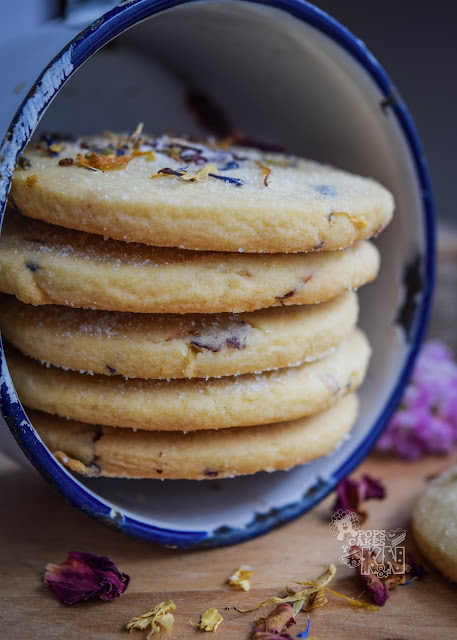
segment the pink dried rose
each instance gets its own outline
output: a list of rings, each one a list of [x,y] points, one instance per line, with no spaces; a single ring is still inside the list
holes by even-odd
[[[441,341],[434,340],[425,344],[418,358],[410,383],[405,392],[400,405],[377,444],[378,451],[393,452],[400,457],[412,460],[420,458],[423,454],[447,454],[457,445],[457,366],[449,349]]]
[[[53,591],[57,598],[64,604],[70,605],[78,602],[90,600],[113,600],[122,595],[128,586],[130,579],[126,573],[120,573],[113,561],[106,557],[89,553],[72,551],[69,552],[65,561],[58,565],[52,564],[47,565],[44,577],[44,584]]]
[[[365,473],[359,481],[348,477],[341,480],[337,486],[337,499],[332,510],[335,512],[339,510],[352,512],[356,513],[361,523],[366,519],[365,502],[371,499],[384,499],[386,494],[385,489],[381,481],[372,477]]]

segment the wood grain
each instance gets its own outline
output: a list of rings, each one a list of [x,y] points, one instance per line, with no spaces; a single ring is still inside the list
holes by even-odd
[[[333,588],[350,596],[368,599],[361,584],[348,569],[338,563],[340,547],[328,528],[333,498],[329,498],[310,513],[268,535],[234,547],[196,552],[164,549],[150,543],[129,538],[105,528],[66,504],[32,469],[26,470],[0,457],[2,488],[0,499],[1,526],[0,539],[0,637],[13,640],[32,638],[109,640],[128,637],[123,627],[130,618],[146,611],[162,600],[173,599],[177,606],[176,621],[170,638],[184,640],[197,638],[200,632],[189,626],[188,619],[197,621],[200,613],[211,606],[217,607],[225,619],[216,633],[219,640],[249,639],[255,614],[240,614],[235,611],[223,611],[226,606],[249,607],[272,595],[282,596],[286,585],[293,580],[311,579],[323,571],[330,561],[339,565]],[[311,612],[311,635],[320,640],[360,640],[403,639],[451,640],[456,638],[457,618],[457,587],[432,570],[425,580],[395,589],[385,607],[380,612],[372,613],[355,610],[334,597],[325,607]],[[69,607],[60,604],[41,584],[44,567],[49,562],[60,562],[71,549],[108,555],[114,559],[121,570],[131,575],[131,583],[125,595],[116,601],[105,603],[86,603]],[[367,472],[384,479],[389,495],[383,502],[369,502],[369,517],[364,525],[365,529],[407,527],[407,549],[416,553],[409,524],[411,508],[427,477],[452,461],[444,458],[429,458],[421,462],[410,463],[374,456],[364,463],[357,473]],[[235,591],[224,584],[226,578],[241,564],[251,564],[255,570],[250,593]],[[306,627],[306,618],[300,613],[296,632]],[[138,639],[145,638],[146,632],[135,632]]]

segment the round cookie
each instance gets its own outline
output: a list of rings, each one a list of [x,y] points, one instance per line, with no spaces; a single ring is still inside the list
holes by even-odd
[[[179,432],[154,432],[123,430],[110,427],[98,427],[54,417],[44,413],[32,411],[28,414],[43,441],[62,464],[71,470],[85,475],[132,478],[188,479],[214,479],[290,468],[331,453],[344,439],[355,422],[358,402],[355,394],[349,394],[325,411],[317,415],[288,422],[249,427],[207,431],[197,431],[186,434]]]
[[[322,302],[330,299],[347,289],[356,288],[370,281],[376,276],[379,266],[379,253],[374,246],[364,241],[343,251],[308,254],[286,254],[266,255],[195,252],[177,249],[159,248],[104,239],[100,236],[73,231],[13,214],[5,217],[4,230],[0,238],[0,291],[14,295],[24,302],[35,305],[56,304],[85,308],[146,313],[200,313],[241,312],[276,306]]]
[[[424,491],[417,501],[413,513],[412,522],[414,535],[420,549],[426,558],[442,573],[450,579],[457,582],[457,464],[428,483]]]
[[[38,307],[23,304],[11,296],[1,296],[0,301],[0,327],[3,337],[28,356],[59,367],[108,375],[118,374],[125,377],[152,378],[174,378],[215,377],[265,371],[310,362],[324,355],[346,338],[357,323],[358,307],[357,294],[346,292],[325,303],[314,305],[299,305],[261,310],[242,314],[197,315],[139,314],[74,309],[53,305]]]
[[[28,145],[13,178],[9,201],[25,215],[69,228],[157,246],[204,250],[279,253],[339,249],[377,234],[387,225],[393,215],[394,203],[390,192],[372,179],[355,176],[328,166],[286,155],[238,147],[221,148],[216,142],[203,143],[166,137],[154,138],[143,136],[134,142],[113,134],[107,137],[87,138],[74,143],[46,140]]]
[[[185,431],[246,426],[291,420],[322,411],[348,392],[358,387],[364,378],[370,354],[370,348],[364,334],[357,330],[330,355],[312,363],[271,372],[207,380],[197,379],[163,381],[132,379],[126,381],[118,376],[90,375],[45,366],[16,353],[7,358],[10,373],[21,401],[31,408],[88,423],[149,430],[166,430]]]

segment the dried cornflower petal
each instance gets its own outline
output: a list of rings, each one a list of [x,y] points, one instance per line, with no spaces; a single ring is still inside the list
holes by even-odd
[[[300,639],[304,638],[308,638],[310,629],[311,621],[309,614],[308,613],[307,620],[308,618],[307,626],[303,631],[297,634],[296,638],[300,638]]]
[[[202,630],[210,632],[211,631],[216,631],[219,626],[223,620],[223,618],[215,608],[210,608],[201,615],[200,622],[196,623],[189,621],[191,625]]]
[[[166,602],[168,603],[162,602],[157,605],[151,610],[139,616],[134,617],[126,624],[126,630],[131,631],[135,629],[145,630],[149,625],[151,629],[147,637],[148,640],[155,634],[160,632],[161,630],[168,631],[172,628],[174,621],[174,617],[171,611],[176,610],[176,605],[171,601]]]
[[[47,565],[44,577],[44,584],[53,591],[62,604],[70,605],[84,600],[112,600],[123,594],[131,580],[127,574],[119,572],[115,564],[109,558],[89,553],[72,551],[68,553],[66,560],[59,565],[51,564]]]
[[[251,567],[247,565],[242,565],[239,569],[232,574],[227,580],[228,584],[233,587],[246,591],[250,591],[250,580],[253,574]]]
[[[381,481],[372,477],[365,473],[359,481],[352,478],[346,477],[339,482],[337,488],[337,499],[332,510],[336,512],[339,510],[353,512],[357,514],[360,522],[363,522],[366,518],[365,501],[372,499],[384,499],[386,494],[385,489]]]

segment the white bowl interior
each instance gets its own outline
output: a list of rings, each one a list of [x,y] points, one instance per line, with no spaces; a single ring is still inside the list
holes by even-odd
[[[396,218],[378,241],[384,263],[377,281],[361,290],[361,325],[368,335],[374,351],[367,379],[361,391],[361,415],[350,437],[331,456],[289,471],[228,480],[196,482],[182,481],[90,479],[80,483],[112,504],[114,518],[119,511],[160,527],[184,530],[213,530],[222,525],[245,527],[254,515],[298,501],[318,478],[327,479],[352,455],[376,421],[396,383],[409,347],[395,320],[404,295],[402,280],[405,265],[423,250],[425,232],[419,186],[405,137],[391,112],[380,108],[384,97],[367,72],[344,49],[316,29],[277,9],[244,2],[220,0],[193,3],[170,9],[130,29],[88,60],[59,92],[40,123],[38,130],[90,133],[103,129],[131,130],[142,120],[148,132],[204,133],[185,105],[189,87],[202,92],[223,108],[234,125],[252,138],[281,144],[290,151],[378,179],[394,192],[397,205]]]

